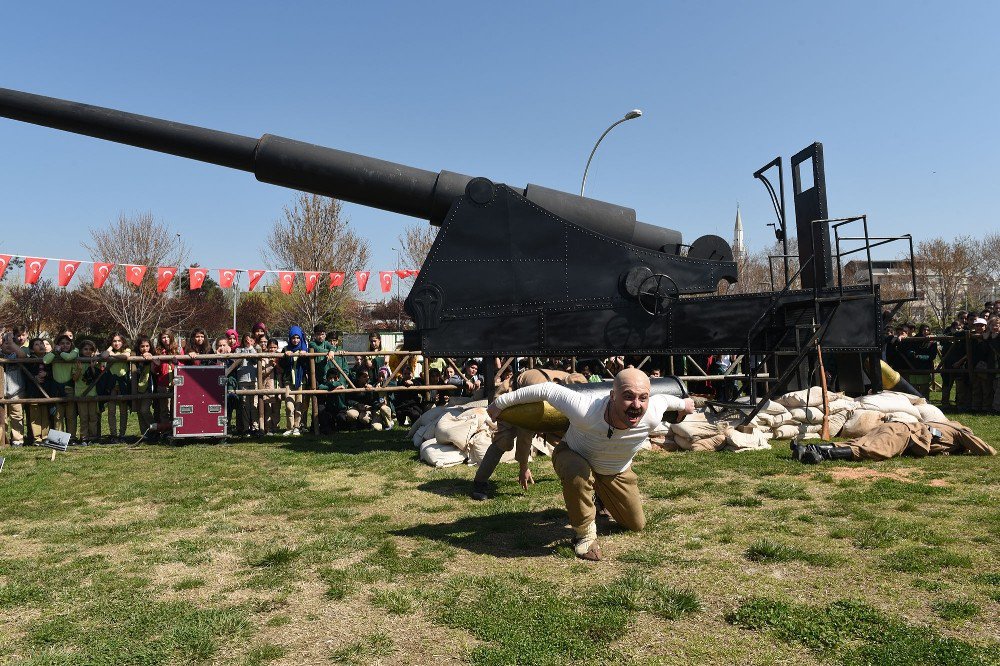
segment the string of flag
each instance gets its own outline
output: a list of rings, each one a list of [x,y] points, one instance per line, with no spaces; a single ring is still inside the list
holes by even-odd
[[[292,294],[298,275],[303,276],[306,293],[312,293],[322,280],[328,280],[330,289],[343,286],[348,273],[341,271],[313,271],[262,269],[212,268],[191,265],[188,269],[189,288],[193,290],[200,289],[212,271],[217,271],[219,287],[234,288],[238,274],[246,273],[248,280],[247,290],[252,292],[267,272],[276,274],[281,291],[286,294]],[[24,260],[25,273],[24,284],[36,284],[48,262],[58,262],[58,275],[57,282],[60,287],[67,287],[82,264],[91,264],[93,268],[92,286],[97,289],[102,288],[117,264],[107,262],[0,254],[0,280],[4,276],[13,258],[20,258]],[[415,269],[398,269],[387,271],[378,271],[380,288],[383,293],[391,292],[393,276],[402,279],[416,277],[420,271]],[[125,280],[139,288],[151,266],[137,264],[122,264],[116,267],[123,271]],[[164,292],[176,278],[180,280],[178,266],[156,266],[156,286],[158,292]],[[355,279],[359,291],[366,291],[372,270],[355,271]]]

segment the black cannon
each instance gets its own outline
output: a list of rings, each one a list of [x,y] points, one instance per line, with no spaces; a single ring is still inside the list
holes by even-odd
[[[792,345],[798,352],[801,329],[820,334],[825,349],[872,355],[879,351],[880,305],[877,286],[845,287],[832,285],[830,241],[826,224],[826,198],[820,144],[813,144],[815,186],[801,193],[796,179],[796,211],[809,217],[798,221],[804,269],[810,258],[817,260],[802,276],[803,290],[784,289],[752,295],[712,296],[720,281],[736,282],[737,271],[730,246],[718,236],[704,236],[685,246],[680,232],[638,221],[633,209],[533,185],[517,188],[447,171],[437,173],[276,136],[247,137],[29,93],[0,89],[0,116],[69,131],[252,172],[258,180],[425,219],[442,227],[404,305],[417,327],[406,335],[406,347],[437,355],[549,355],[654,354],[728,352],[761,355]]]

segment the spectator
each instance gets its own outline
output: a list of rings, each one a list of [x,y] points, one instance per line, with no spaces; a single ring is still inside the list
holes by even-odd
[[[73,366],[80,353],[73,345],[72,338],[63,333],[56,340],[55,349],[44,356],[43,360],[47,367],[46,372],[51,381],[47,387],[51,397],[60,397],[73,398],[75,389],[72,376]],[[58,428],[74,436],[76,432],[77,420],[77,413],[76,402],[58,403],[56,412]]]
[[[980,412],[986,411],[992,407],[992,376],[989,371],[991,362],[991,346],[989,340],[985,337],[988,320],[980,317],[973,321],[973,334],[970,349],[969,365],[972,369],[971,386],[971,411]]]
[[[135,382],[137,395],[144,396],[154,393],[156,388],[153,370],[152,353],[153,347],[151,339],[147,336],[141,334],[136,341],[136,355],[148,360],[135,363]],[[137,400],[136,411],[139,425],[140,437],[146,436],[156,423],[153,413],[154,398],[150,397],[141,397]]]
[[[991,355],[991,363],[990,368],[993,372],[992,377],[993,398],[990,407],[990,411],[995,414],[1000,413],[1000,371],[1000,330],[1000,315],[996,314],[989,319],[987,332]]]
[[[481,399],[483,395],[482,385],[483,383],[483,378],[478,372],[479,368],[478,363],[474,360],[469,360],[465,365],[461,379],[461,396],[476,399]]]
[[[268,330],[266,326],[263,322],[256,322],[252,328],[252,332],[255,342],[255,347],[262,352],[268,348],[267,341],[269,338]]]
[[[25,349],[29,349],[29,337],[27,329],[25,326],[15,326],[12,330],[14,341],[16,345]]]
[[[45,397],[42,392],[42,387],[48,383],[48,376],[45,365],[42,360],[46,353],[44,341],[40,338],[36,338],[31,341],[28,356],[37,360],[33,363],[27,363],[22,366],[22,372],[27,382],[26,398],[40,398]],[[49,404],[29,404],[28,409],[28,415],[31,426],[30,432],[31,440],[36,444],[47,437],[49,429],[50,419]]]
[[[109,362],[99,384],[99,393],[106,396],[121,396],[131,394],[130,376],[128,359],[131,355],[131,350],[127,347],[123,335],[115,334],[110,339],[108,348],[102,353],[102,358]],[[112,400],[107,402],[108,418],[108,430],[110,441],[119,443],[125,437],[128,423],[129,402]]]
[[[332,343],[327,341],[327,333],[324,325],[316,325],[313,332],[313,336],[308,346],[310,352],[323,355],[314,357],[316,376],[321,380],[325,380],[328,371],[328,367],[335,357],[334,353],[335,347]]]
[[[238,432],[243,435],[252,435],[259,434],[256,399],[253,395],[238,396]],[[254,390],[257,386],[257,360],[254,356],[250,358],[237,361],[235,376],[236,385],[239,390]],[[237,354],[256,355],[255,340],[252,334],[247,333],[243,338],[242,346],[232,351]]]
[[[376,430],[387,430],[394,427],[391,410],[383,397],[373,390],[367,371],[363,370],[357,374],[357,385],[366,389],[363,393],[355,394],[347,400],[348,408],[345,413],[347,422],[355,427],[370,427]]]
[[[273,394],[259,396],[263,404],[264,430],[265,434],[277,434],[279,429],[281,400],[277,395]],[[259,362],[261,369],[262,389],[272,390],[277,388],[279,377],[278,358],[262,358]],[[271,339],[267,344],[266,352],[270,354],[277,354],[279,350],[277,340]]]
[[[21,399],[26,397],[28,381],[24,372],[24,366],[16,364],[7,364],[5,368],[4,398]],[[22,404],[11,403],[7,405],[7,414],[9,421],[8,439],[11,446],[23,446],[25,439],[25,427],[24,408]],[[28,356],[13,332],[3,334],[2,349],[4,358],[10,360],[24,358]]]
[[[212,355],[212,347],[205,329],[201,328],[196,328],[192,331],[188,346],[188,355],[192,357],[202,355]],[[200,365],[203,363],[197,359],[191,362],[192,365]]]
[[[306,420],[306,403],[301,393],[292,393],[291,391],[300,391],[305,387],[308,376],[308,364],[306,358],[300,355],[308,350],[301,327],[292,325],[289,330],[289,341],[284,351],[284,356],[280,361],[286,388],[290,391],[286,395],[286,413],[288,429],[282,435],[287,436],[298,436]]]
[[[97,345],[92,340],[84,339],[80,343],[78,359],[71,374],[75,383],[74,392],[76,398],[93,398],[97,396],[96,384],[101,373],[101,368],[99,364],[92,361],[99,359]],[[79,440],[82,445],[96,443],[100,435],[100,411],[98,402],[94,401],[77,402],[77,409],[80,421]]]
[[[226,391],[226,410],[228,418],[227,429],[233,429],[233,420],[239,409],[238,397],[234,393],[236,386],[235,369],[239,364],[240,360],[232,361],[226,359],[220,358],[213,364],[226,367],[226,377],[225,381]],[[228,335],[220,336],[214,341],[214,350],[216,355],[221,356],[232,354],[234,350],[230,347],[229,342],[230,336]],[[206,361],[205,365],[214,363]]]
[[[155,387],[158,392],[168,392],[172,390],[176,360],[170,359],[162,359],[154,360],[152,368],[155,381]],[[178,356],[184,353],[183,348],[179,346],[172,332],[164,329],[159,335],[155,352],[155,356]],[[159,425],[159,430],[166,432],[172,427],[172,411],[171,407],[172,399],[168,397],[156,399],[154,415]]]
[[[233,328],[225,330],[225,334],[230,351],[229,353],[240,346],[240,339],[238,331]]]
[[[317,388],[331,392],[330,395],[321,397],[318,401],[319,411],[318,419],[321,434],[330,434],[337,430],[347,429],[348,425],[346,416],[347,404],[344,398],[343,390],[345,386],[344,376],[339,374],[336,368],[330,367],[322,383],[318,384]]]

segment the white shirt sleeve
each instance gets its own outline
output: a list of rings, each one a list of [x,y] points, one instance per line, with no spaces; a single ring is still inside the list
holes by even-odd
[[[657,416],[658,418],[666,411],[679,411],[685,408],[684,399],[679,397],[667,394],[658,394],[650,397],[649,410],[658,410]]]
[[[571,422],[584,419],[593,400],[575,391],[551,382],[524,387],[497,397],[493,404],[502,410],[515,405],[537,402],[544,400],[561,412]]]

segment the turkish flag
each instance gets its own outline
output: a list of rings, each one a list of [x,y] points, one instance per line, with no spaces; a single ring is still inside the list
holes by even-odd
[[[199,267],[189,267],[189,282],[191,290],[200,289],[202,286],[207,275],[207,269]]]
[[[342,286],[345,278],[345,272],[330,272],[330,288]]]
[[[125,272],[126,280],[136,286],[140,286],[143,278],[147,270],[147,266],[143,265],[123,265]]]
[[[175,276],[177,272],[177,267],[157,267],[157,291],[161,293],[167,289]]]
[[[66,287],[76,272],[81,262],[80,261],[60,260],[59,263],[59,270],[58,285],[62,287]]]
[[[25,284],[35,284],[38,280],[45,265],[48,260],[41,258],[25,257]]]
[[[236,269],[219,269],[219,283],[222,288],[232,288],[237,271]]]
[[[307,294],[312,292],[314,290],[318,283],[320,272],[306,272],[305,274],[306,292]]]
[[[395,271],[395,273],[400,279],[405,278],[409,276],[409,271],[404,269],[399,269]]]
[[[383,293],[387,293],[391,290],[392,284],[392,279],[393,271],[379,271],[379,277],[381,289]]]
[[[1,280],[11,260],[12,255],[0,255],[0,278]]]
[[[113,263],[95,262],[93,268],[93,286],[96,288],[102,288],[106,280],[107,280],[114,265]]]
[[[294,286],[295,273],[290,271],[278,271],[279,280],[281,291],[286,294],[291,294]]]
[[[358,287],[360,291],[365,291],[370,275],[370,271],[356,271],[356,279]]]
[[[253,291],[253,290],[259,281],[264,275],[268,271],[264,270],[256,270],[252,269],[248,270],[249,282],[248,287],[248,291]]]

